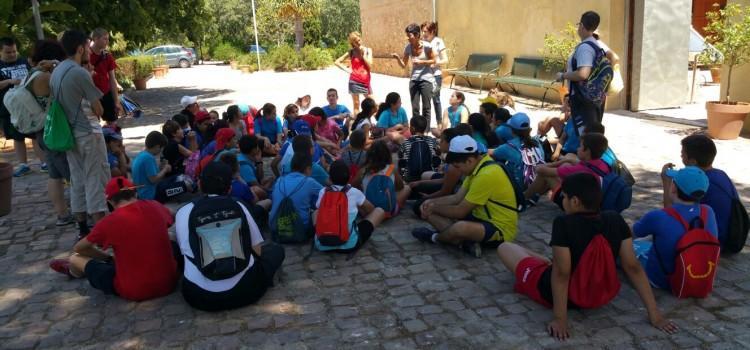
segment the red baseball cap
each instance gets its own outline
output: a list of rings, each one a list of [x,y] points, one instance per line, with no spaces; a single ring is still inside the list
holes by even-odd
[[[301,119],[305,121],[309,125],[312,130],[314,130],[317,125],[321,120],[321,117],[316,116],[311,114],[307,114],[301,117]]]
[[[226,144],[235,136],[234,130],[230,128],[223,128],[218,130],[215,137],[216,141],[216,145],[215,149],[220,150],[224,149]]]
[[[206,111],[205,110],[201,110],[195,114],[195,123],[200,123],[210,118],[210,114]]]
[[[136,186],[129,180],[126,177],[120,176],[112,178],[105,187],[105,195],[107,200],[109,200],[118,193],[123,190],[133,190],[141,186]]]

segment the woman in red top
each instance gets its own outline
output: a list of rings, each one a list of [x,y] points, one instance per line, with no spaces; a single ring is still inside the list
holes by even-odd
[[[372,91],[370,83],[371,76],[370,72],[373,58],[371,49],[363,46],[361,36],[359,32],[351,32],[348,39],[352,49],[348,52],[337,59],[335,63],[338,67],[350,74],[349,79],[349,91],[352,97],[354,114],[359,113],[360,101],[359,95],[362,94],[366,98],[372,96]],[[343,63],[346,59],[350,59],[350,68]]]

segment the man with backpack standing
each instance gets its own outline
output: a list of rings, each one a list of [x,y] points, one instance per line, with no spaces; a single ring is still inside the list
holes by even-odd
[[[100,100],[103,108],[103,113],[101,117],[107,124],[107,125],[117,129],[116,123],[118,116],[122,111],[122,107],[119,100],[117,84],[115,75],[116,63],[112,55],[106,50],[109,44],[109,35],[108,31],[102,28],[96,28],[92,33],[91,37],[93,39],[89,57],[89,62],[94,68],[93,81],[97,88],[104,94]]]
[[[501,165],[493,161],[490,155],[482,156],[478,151],[478,144],[471,136],[462,135],[453,138],[450,142],[449,150],[446,157],[446,162],[459,169],[466,177],[460,190],[455,194],[425,201],[421,207],[422,218],[428,221],[436,230],[432,230],[424,227],[412,230],[412,235],[421,241],[435,243],[439,241],[445,243],[459,245],[465,252],[476,257],[481,257],[480,243],[495,248],[504,242],[511,241],[516,237],[518,214],[518,203],[521,193],[516,193],[508,174]]]
[[[229,196],[233,174],[229,166],[222,162],[211,162],[201,174],[199,185],[202,191],[206,196],[182,207],[176,214],[176,235],[185,263],[182,293],[187,303],[198,309],[206,311],[217,311],[238,308],[255,302],[262,297],[268,288],[273,285],[273,278],[286,256],[283,247],[272,243],[265,243],[259,230],[248,209],[239,201]]]
[[[587,11],[582,15],[577,28],[577,33],[581,40],[572,55],[568,60],[566,72],[557,74],[557,81],[569,80],[571,114],[573,118],[568,122],[573,123],[579,135],[583,133],[584,127],[597,121],[601,122],[604,110],[604,101],[608,87],[613,75],[612,67],[604,50],[600,47],[594,34],[600,23],[600,17],[595,11]]]
[[[718,227],[714,211],[710,206],[699,203],[709,189],[709,180],[703,170],[694,166],[688,166],[678,171],[669,169],[664,172],[671,180],[668,191],[672,204],[665,208],[651,211],[634,224],[633,232],[636,237],[653,236],[644,267],[652,284],[663,289],[670,290],[678,297],[705,297],[711,291],[719,257]],[[638,244],[649,244],[648,241],[638,241]],[[683,277],[675,280],[674,276]],[[695,229],[702,231],[697,233]]]

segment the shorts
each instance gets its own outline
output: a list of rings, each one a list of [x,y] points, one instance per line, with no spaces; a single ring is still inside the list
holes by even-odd
[[[103,113],[101,118],[105,121],[109,122],[113,122],[117,120],[117,110],[116,112],[114,97],[111,91],[110,92],[104,93],[100,100],[103,108]]]
[[[90,284],[93,288],[98,289],[107,294],[117,295],[114,286],[115,268],[113,263],[96,260],[90,260],[85,267],[84,272]]]
[[[544,273],[550,266],[546,261],[536,257],[526,257],[519,262],[515,270],[516,280],[514,286],[514,292],[527,296],[536,302],[551,309],[552,305],[548,301],[544,299],[539,291],[538,285],[541,278]]]
[[[2,124],[3,135],[7,139],[17,141],[23,141],[28,138],[29,139],[36,139],[36,134],[24,134],[17,130],[12,124],[10,120],[10,116],[5,117],[0,117],[0,124]]]
[[[45,153],[46,162],[48,166],[49,173],[49,178],[57,180],[60,179],[70,180],[70,170],[66,154],[65,152],[58,152],[50,150],[46,150]]]
[[[503,236],[502,231],[493,224],[489,222],[479,219],[471,214],[464,219],[466,221],[481,223],[484,228],[484,238],[480,243],[485,246],[496,248],[503,243]],[[496,235],[499,238],[493,240]]]
[[[581,120],[584,127],[595,123],[600,123],[603,117],[603,104],[598,104],[584,98],[576,94],[570,96],[571,116],[577,120]],[[576,124],[577,127],[580,124]]]
[[[363,83],[354,81],[350,79],[348,85],[349,89],[349,93],[352,94],[371,94],[371,86],[368,84]]]

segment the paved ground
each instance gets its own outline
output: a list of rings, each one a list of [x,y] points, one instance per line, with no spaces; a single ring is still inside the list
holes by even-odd
[[[177,292],[158,300],[136,303],[102,295],[82,280],[69,281],[48,269],[47,260],[67,255],[75,235],[74,228],[56,229],[51,208],[46,197],[45,175],[36,173],[14,181],[13,213],[0,220],[0,349],[35,348],[159,348],[222,349],[243,348],[291,349],[364,348],[404,349],[423,348],[543,348],[742,349],[750,347],[750,264],[747,251],[722,261],[713,295],[705,300],[679,300],[658,290],[658,306],[683,329],[670,337],[648,326],[645,311],[634,290],[626,283],[616,300],[602,309],[570,313],[573,338],[565,343],[554,342],[544,331],[551,312],[512,292],[513,277],[490,250],[480,260],[464,256],[457,250],[419,243],[408,234],[413,227],[424,225],[408,211],[377,229],[371,241],[350,263],[343,256],[317,254],[304,263],[302,259],[308,247],[288,247],[282,281],[256,305],[228,312],[208,313],[192,310]],[[130,94],[147,108],[145,118],[123,121],[129,152],[140,150],[145,133],[179,110],[179,96],[197,93],[209,108],[227,105],[236,99],[259,104],[269,99],[280,107],[308,91],[316,103],[323,103],[325,89],[332,85],[345,92],[345,74],[335,71],[242,75],[225,67],[204,67],[171,71],[167,79],[150,81],[150,90]],[[665,161],[679,162],[679,138],[695,130],[680,126],[607,114],[604,121],[613,148],[638,178],[633,206],[624,215],[631,222],[660,203],[658,172]],[[517,241],[547,253],[552,217],[560,213],[546,201],[522,215]],[[750,169],[745,162],[750,140],[720,141],[716,165],[727,170],[742,191],[745,203],[750,203]],[[406,96],[406,80],[375,75],[374,86],[380,98],[393,89]],[[527,107],[534,119],[554,113]],[[470,107],[476,110],[475,96],[470,94]],[[0,159],[12,159],[6,151]]]

